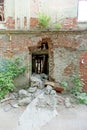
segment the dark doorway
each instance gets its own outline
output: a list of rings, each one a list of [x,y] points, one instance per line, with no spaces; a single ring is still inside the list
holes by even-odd
[[[49,69],[48,58],[48,54],[32,54],[32,73],[35,73],[39,74],[43,73],[48,74],[49,73]]]

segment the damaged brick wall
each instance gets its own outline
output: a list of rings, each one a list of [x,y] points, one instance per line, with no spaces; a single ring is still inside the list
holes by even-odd
[[[37,30],[39,31],[2,31],[2,34],[0,34],[0,57],[13,58],[14,56],[18,56],[22,59],[23,63],[24,65],[24,63],[28,65],[28,70],[27,75],[29,79],[29,75],[31,75],[31,71],[32,71],[31,67],[32,53],[31,48],[38,50],[37,49],[38,47],[43,40],[47,41],[49,48],[49,76],[51,77],[50,79],[57,81],[55,82],[60,82],[65,81],[69,82],[69,86],[71,86],[71,76],[74,74],[78,74],[80,75],[82,80],[84,80],[85,85],[84,87],[86,91],[87,89],[87,78],[86,74],[87,68],[86,66],[87,62],[87,31],[83,30],[75,30],[69,31],[71,30],[55,31],[43,31]]]

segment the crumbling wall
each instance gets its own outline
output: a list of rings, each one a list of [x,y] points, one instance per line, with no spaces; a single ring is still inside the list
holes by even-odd
[[[35,49],[37,51],[39,45],[43,40],[47,41],[49,48],[48,54],[49,56],[49,75],[50,79],[54,80],[57,82],[67,81],[70,82],[71,76],[74,74],[80,74],[81,77],[85,84],[85,88],[87,88],[86,86],[87,84],[87,76],[86,72],[87,68],[86,66],[87,62],[87,31],[85,30],[72,30],[50,31],[43,31],[37,30],[39,31],[2,31],[2,34],[0,34],[0,57],[11,58],[13,58],[17,56],[21,58],[23,62],[24,65],[25,63],[28,67],[27,74],[26,72],[27,81],[29,81],[29,76],[31,75],[32,71],[32,53],[34,50]],[[31,49],[31,48],[33,48],[32,52]]]

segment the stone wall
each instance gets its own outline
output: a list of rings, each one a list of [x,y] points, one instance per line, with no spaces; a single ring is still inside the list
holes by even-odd
[[[31,75],[32,71],[32,53],[35,49],[37,50],[39,45],[45,40],[46,41],[47,41],[49,48],[48,52],[49,58],[49,76],[54,80],[57,82],[68,81],[70,86],[70,77],[74,74],[79,74],[84,82],[85,83],[84,88],[87,89],[86,84],[87,86],[87,73],[86,75],[87,67],[87,31],[85,30],[62,30],[58,31],[54,30],[55,31],[49,30],[50,31],[42,30],[44,31],[37,30],[35,31],[1,31],[0,34],[0,57],[10,58],[19,57],[22,59],[24,65],[25,63],[28,67],[27,74],[26,72],[27,83],[29,80],[29,76]]]

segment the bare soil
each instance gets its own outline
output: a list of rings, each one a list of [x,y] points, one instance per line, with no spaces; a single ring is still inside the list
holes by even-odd
[[[63,105],[59,105],[58,109],[57,107],[58,115],[59,116],[57,116],[50,121],[46,124],[39,129],[41,130],[87,130],[87,105],[74,105],[73,107],[69,108],[67,108]],[[17,107],[12,107],[10,103],[9,105],[9,102],[7,102],[3,103],[0,107],[0,130],[14,130],[14,127],[15,129],[18,123],[19,118],[22,114],[26,108],[26,107],[19,106]]]
[[[59,115],[54,118],[49,122],[43,126],[42,126],[40,130],[87,130],[87,106],[85,105],[76,105],[72,108],[66,108],[63,106],[59,106],[58,110],[57,108]]]
[[[12,130],[17,126],[19,118],[22,114],[25,109],[25,107],[19,107],[21,106],[17,107],[12,107],[10,103],[9,105],[9,102],[5,102],[4,104],[1,104],[0,109],[0,130]]]

